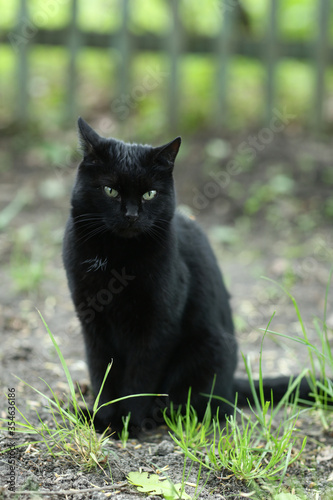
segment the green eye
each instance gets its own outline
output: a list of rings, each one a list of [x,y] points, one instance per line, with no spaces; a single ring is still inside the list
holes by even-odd
[[[155,197],[157,193],[156,190],[151,190],[143,194],[142,199],[143,197],[143,200],[147,201],[151,200]]]
[[[119,194],[118,191],[113,188],[106,186],[104,187],[104,191],[107,195],[108,196],[112,198],[116,198]]]

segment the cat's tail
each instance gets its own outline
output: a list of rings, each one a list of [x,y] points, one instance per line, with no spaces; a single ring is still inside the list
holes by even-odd
[[[263,379],[263,392],[265,401],[271,401],[271,394],[273,394],[273,403],[276,403],[281,400],[287,392],[290,385],[290,377],[282,376],[280,377]],[[241,407],[246,405],[248,400],[252,406],[254,399],[250,384],[248,379],[235,379],[234,384],[234,391],[238,393],[237,405]],[[291,392],[290,399],[296,396],[301,400],[314,401],[314,397],[311,395],[312,390],[306,378],[303,377],[295,390]],[[254,387],[260,401],[259,392],[259,380],[254,380]]]

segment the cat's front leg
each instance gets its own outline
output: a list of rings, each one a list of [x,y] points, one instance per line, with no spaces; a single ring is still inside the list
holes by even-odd
[[[123,364],[114,360],[118,358],[117,352],[110,339],[110,337],[104,334],[102,329],[95,326],[97,325],[83,325],[83,330],[85,345],[86,355],[92,390],[95,398],[98,396],[103,383],[103,386],[98,403],[98,407],[101,407],[95,416],[94,421],[96,430],[103,431],[110,426],[115,419],[116,412],[115,405],[109,403],[119,398],[124,377],[124,373]],[[109,364],[111,368],[106,378],[105,377]]]
[[[163,381],[167,367],[167,348],[163,349],[159,349],[158,353],[148,347],[141,351],[135,348],[131,353],[127,353],[126,363],[126,367],[120,388],[121,396],[126,398],[115,405],[116,411],[116,420],[120,421],[130,413],[131,414],[130,427],[135,432],[143,428],[154,428],[164,422],[163,417],[161,417],[161,410],[165,405],[165,395],[161,393],[163,385]],[[115,360],[115,368],[117,365],[117,360]]]

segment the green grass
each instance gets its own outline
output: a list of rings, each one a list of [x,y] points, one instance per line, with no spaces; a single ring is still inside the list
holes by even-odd
[[[118,432],[118,436],[121,442],[122,442],[123,448],[126,448],[128,439],[129,437],[129,431],[128,429],[130,421],[131,416],[131,412],[130,411],[126,417],[122,416],[123,428],[122,430],[119,434]]]
[[[306,444],[306,438],[303,439],[298,452],[291,457],[291,450],[297,447],[296,423],[300,412],[295,403],[291,406],[291,413],[284,412],[276,426],[277,414],[289,399],[290,393],[300,381],[303,376],[299,376],[289,388],[283,400],[274,409],[273,402],[265,401],[261,392],[259,400],[253,388],[256,409],[250,407],[251,411],[249,416],[237,408],[237,397],[234,406],[234,414],[226,419],[225,424],[220,422],[219,415],[212,415],[209,402],[203,421],[199,423],[195,410],[190,405],[190,391],[184,415],[180,408],[175,412],[172,408],[170,417],[165,411],[165,420],[170,430],[170,435],[184,453],[185,459],[198,463],[200,467],[212,472],[219,472],[225,469],[233,474],[236,478],[250,483],[255,480],[277,481],[281,484],[288,467],[299,458]],[[254,380],[248,362],[246,366],[250,382]],[[260,379],[262,384],[262,373],[260,369]]]
[[[205,414],[201,423],[198,418],[195,410],[191,405],[191,388],[188,394],[188,398],[185,410],[180,406],[175,411],[171,402],[170,406],[170,410],[166,409],[164,412],[164,418],[167,425],[175,435],[179,437],[189,450],[195,452],[200,449],[205,445],[207,436],[213,432],[213,427],[212,416],[209,403],[207,406]]]

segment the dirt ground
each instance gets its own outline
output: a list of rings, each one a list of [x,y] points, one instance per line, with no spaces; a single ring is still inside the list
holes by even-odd
[[[268,277],[285,286],[296,298],[311,342],[318,345],[314,322],[315,317],[323,318],[326,285],[333,261],[332,198],[333,177],[332,168],[333,147],[324,142],[298,136],[296,132],[287,136],[277,136],[248,162],[241,155],[235,156],[239,146],[249,136],[217,138],[211,135],[185,140],[175,173],[179,204],[183,210],[190,211],[207,232],[218,257],[230,293],[240,350],[250,356],[253,373],[258,373],[259,353],[263,330],[276,310],[270,329],[293,337],[302,333],[291,299],[275,284],[262,278]],[[9,168],[1,167],[0,200],[0,364],[0,411],[3,418],[7,418],[7,389],[15,388],[17,407],[26,415],[36,420],[35,409],[47,418],[41,398],[18,378],[41,390],[45,390],[44,378],[59,395],[67,390],[65,375],[36,309],[40,310],[54,335],[67,362],[74,380],[89,385],[80,328],[71,303],[61,260],[61,241],[69,206],[70,191],[74,177],[74,160],[64,160],[60,168],[48,149],[32,143],[27,154],[7,137],[1,142],[2,160]],[[111,470],[87,472],[78,466],[45,455],[41,445],[21,447],[16,455],[15,490],[30,490],[29,494],[20,493],[16,498],[92,498],[138,499],[146,497],[127,484],[126,475],[131,471],[164,471],[176,483],[181,481],[184,459],[163,427],[130,443],[124,450],[118,440],[110,442],[109,462]],[[308,413],[299,418],[300,436],[308,435],[308,443],[301,460],[291,467],[284,483],[287,492],[300,494],[300,498],[333,498],[333,432],[323,432],[317,415]],[[264,375],[294,374],[309,366],[307,350],[295,342],[269,335],[264,339]],[[272,498],[272,493],[258,484],[248,485],[224,472],[210,475],[198,498]],[[0,462],[0,498],[14,498],[7,490],[9,465],[4,454]],[[327,322],[333,344],[333,295],[331,286],[328,293]],[[15,444],[31,441],[34,437],[14,436]],[[186,483],[195,483],[197,470],[194,466]],[[2,450],[7,441],[5,429],[0,435]],[[238,368],[238,376],[246,376],[241,359]],[[188,484],[185,492],[194,496],[194,488]],[[237,169],[231,167],[230,160],[237,158]]]

